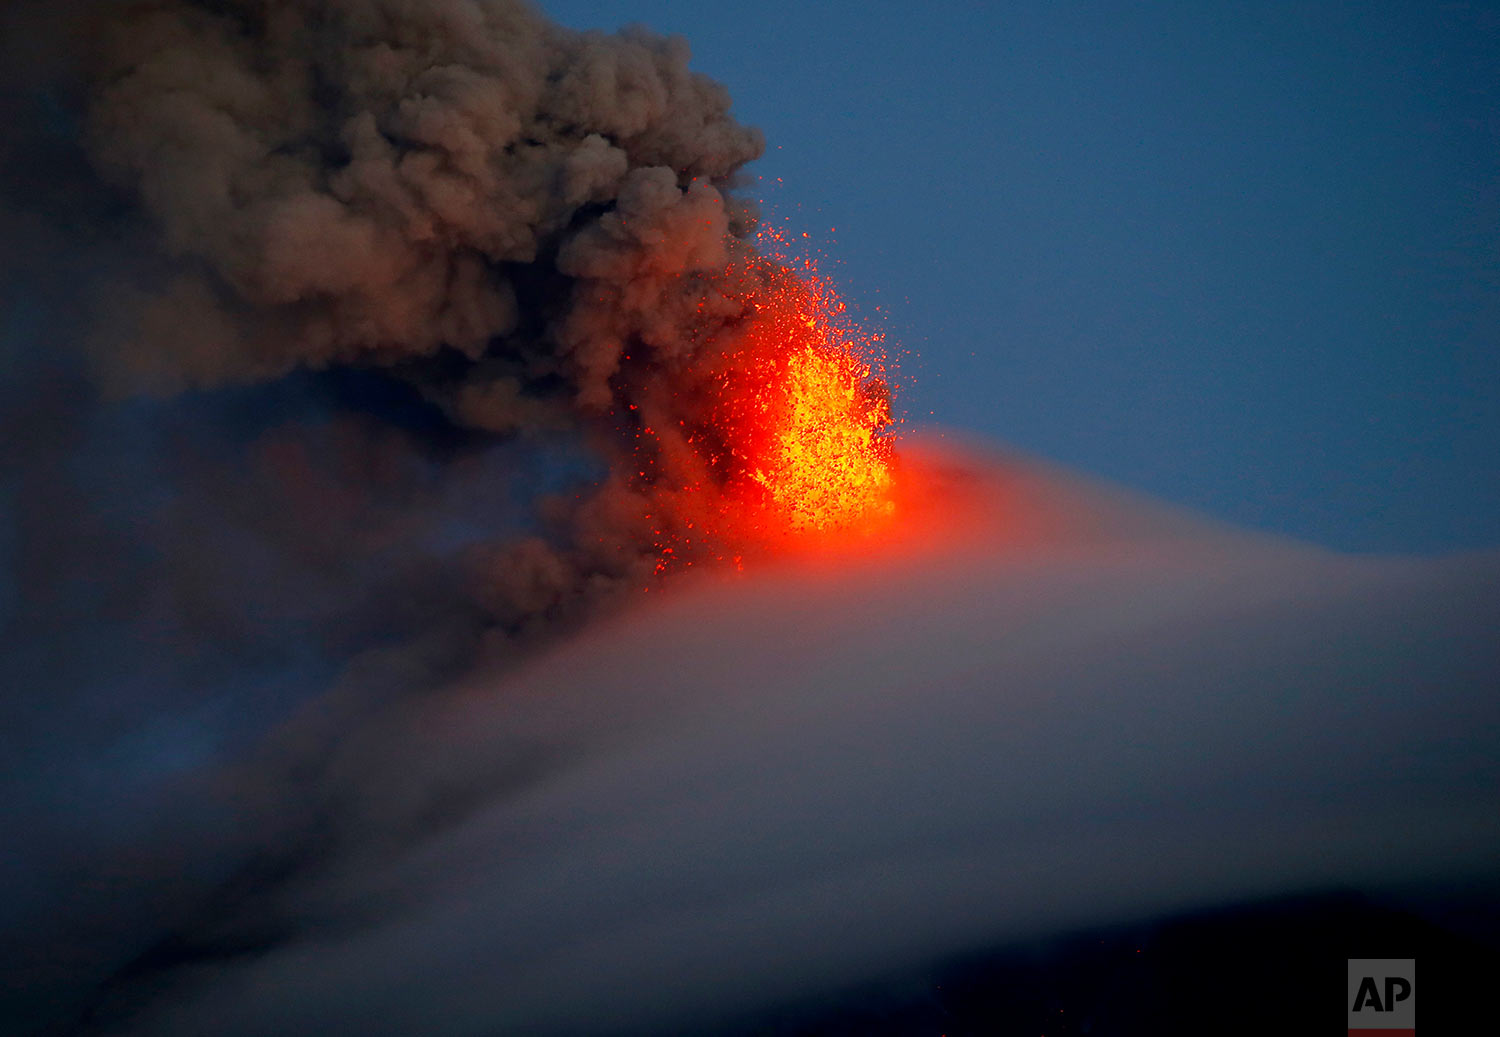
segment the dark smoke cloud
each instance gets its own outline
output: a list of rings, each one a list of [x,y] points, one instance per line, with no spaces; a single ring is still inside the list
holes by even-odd
[[[760,135],[733,122],[724,88],[689,70],[686,43],[639,32],[610,36],[565,31],[514,0],[286,3],[157,3],[123,6],[101,18],[88,116],[89,153],[109,176],[142,201],[159,233],[160,248],[186,268],[143,306],[138,333],[114,344],[107,358],[120,374],[171,386],[251,379],[350,362],[392,364],[451,351],[473,364],[498,349],[502,360],[461,391],[455,410],[487,428],[530,427],[540,401],[605,408],[626,341],[638,336],[649,350],[680,359],[696,350],[691,323],[671,311],[675,296],[692,299],[703,289],[689,278],[725,267],[728,217],[720,187],[763,147]]]
[[[81,67],[85,147],[93,166],[138,209],[146,228],[137,276],[107,286],[107,319],[93,347],[98,366],[113,390],[171,392],[350,366],[378,369],[412,387],[457,428],[501,436],[571,432],[585,438],[615,474],[572,510],[551,507],[546,537],[494,552],[490,587],[476,598],[503,628],[540,628],[592,613],[599,602],[651,578],[659,542],[687,523],[660,495],[733,475],[685,441],[712,444],[709,385],[729,363],[737,330],[750,317],[745,289],[771,270],[744,241],[752,216],[726,192],[743,164],[761,154],[762,136],[732,120],[727,91],[689,68],[686,42],[633,29],[614,36],[563,29],[516,0],[285,2],[269,3],[124,3],[99,6],[88,26]],[[659,440],[636,435],[647,424],[672,432]]]
[[[300,875],[334,847],[374,837],[345,810],[378,769],[383,736],[417,700],[483,656],[503,664],[645,586],[654,564],[653,486],[617,470],[635,443],[626,397],[664,424],[668,405],[689,419],[744,307],[729,290],[757,264],[742,240],[751,215],[726,193],[762,141],[730,117],[726,91],[689,68],[686,44],[638,30],[611,36],[568,32],[522,3],[101,2],[5,5],[0,147],[0,352],[7,374],[0,386],[0,649],[0,809],[26,836],[3,856],[5,896],[0,905],[0,1028],[20,1030],[77,1019],[96,986],[181,922],[258,895],[268,876]],[[396,842],[462,808],[467,792],[455,787],[378,836]],[[214,778],[227,759],[249,759],[253,779]],[[525,770],[531,758],[497,750],[498,771]]]

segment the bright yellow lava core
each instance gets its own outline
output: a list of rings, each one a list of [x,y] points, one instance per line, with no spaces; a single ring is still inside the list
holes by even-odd
[[[809,344],[788,356],[782,381],[769,387],[770,437],[752,477],[767,490],[773,505],[796,531],[847,527],[867,517],[892,511],[889,444],[876,434],[889,420],[885,398],[869,391],[870,366],[850,353]],[[810,321],[808,327],[816,333],[817,325]]]

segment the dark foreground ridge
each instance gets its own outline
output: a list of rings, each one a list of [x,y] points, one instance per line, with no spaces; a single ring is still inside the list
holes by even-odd
[[[1350,892],[1334,892],[1278,899],[957,956],[924,971],[901,974],[738,1022],[727,1031],[737,1037],[938,1037],[1113,1035],[1237,1035],[1343,1033],[1346,960],[1351,957],[1416,957],[1420,968],[1420,1031],[1425,1034],[1463,1033],[1468,1022],[1488,1015],[1500,952],[1500,885],[1449,890],[1419,898],[1422,914],[1403,903]]]

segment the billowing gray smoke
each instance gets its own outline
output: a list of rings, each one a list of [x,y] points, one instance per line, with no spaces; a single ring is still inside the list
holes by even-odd
[[[95,354],[114,388],[163,391],[274,379],[296,371],[373,367],[414,388],[457,428],[495,435],[571,432],[585,438],[613,475],[586,500],[554,516],[551,543],[531,540],[494,551],[478,602],[506,629],[583,611],[621,585],[642,586],[677,519],[656,493],[731,475],[713,456],[707,392],[748,313],[742,286],[765,271],[743,239],[752,217],[724,193],[743,164],[761,154],[761,135],[731,119],[727,91],[689,68],[686,43],[638,30],[612,35],[564,30],[519,0],[183,2],[107,4],[97,11],[87,53],[86,144],[91,161],[144,212],[151,250],[129,288],[117,285]],[[667,431],[642,441],[641,426]]]
[[[724,89],[689,69],[686,44],[641,32],[612,36],[564,31],[518,0],[371,0],[114,4],[101,15],[88,116],[89,151],[99,166],[143,204],[177,270],[141,307],[139,324],[106,355],[120,376],[168,387],[274,377],[292,370],[355,363],[398,365],[445,355],[462,378],[430,382],[456,420],[501,432],[561,420],[573,408],[607,409],[629,342],[659,364],[686,363],[699,346],[700,321],[683,319],[706,289],[694,275],[718,275],[728,263],[730,213],[719,189],[763,148],[759,133],[734,123]]]
[[[767,273],[744,240],[752,215],[726,194],[740,166],[761,152],[760,134],[733,121],[724,89],[690,69],[686,43],[637,30],[615,35],[573,33],[515,0],[145,0],[5,5],[0,100],[8,131],[0,145],[0,323],[3,583],[0,588],[0,808],[29,834],[23,851],[5,858],[0,971],[21,981],[5,990],[0,1017],[17,1025],[77,1011],[75,996],[140,952],[140,938],[263,874],[290,874],[353,830],[328,745],[382,745],[373,732],[409,719],[409,703],[480,656],[514,659],[516,642],[558,631],[646,584],[673,522],[652,495],[722,475],[682,442],[704,413],[703,389],[728,363],[748,284]],[[309,700],[325,720],[281,737],[232,839],[200,769],[251,750]],[[165,800],[195,804],[169,824],[168,852],[141,837]],[[664,432],[646,445],[634,433],[647,421]]]

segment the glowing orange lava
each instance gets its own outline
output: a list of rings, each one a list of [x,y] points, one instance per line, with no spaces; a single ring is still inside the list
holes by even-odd
[[[880,336],[866,332],[848,318],[846,308],[831,285],[810,260],[791,261],[777,255],[773,274],[752,299],[754,314],[740,353],[742,390],[750,403],[740,429],[747,474],[764,492],[766,506],[793,532],[840,530],[861,526],[892,511],[892,420]],[[785,243],[768,232],[762,235],[762,249],[770,250]]]
[[[844,526],[871,514],[890,511],[893,507],[888,495],[892,481],[885,441],[876,437],[877,430],[883,422],[884,401],[872,400],[863,385],[871,370],[847,355],[829,353],[809,346],[788,360],[785,387],[773,409],[778,410],[770,449],[752,477],[769,491],[774,506],[785,515],[793,528],[823,529]]]
[[[741,250],[704,295],[705,345],[692,369],[654,380],[649,366],[632,382],[629,366],[620,383],[629,387],[625,417],[635,442],[633,489],[647,499],[658,576],[711,560],[739,567],[747,556],[771,551],[832,548],[874,531],[896,510],[894,435],[882,335],[862,328],[811,259],[790,257],[785,239],[763,226],[754,248]]]

